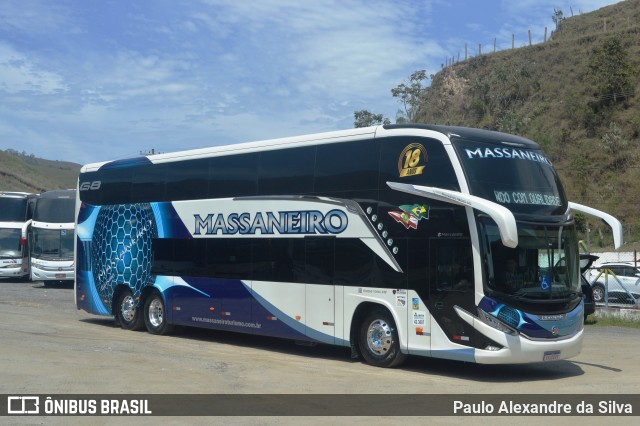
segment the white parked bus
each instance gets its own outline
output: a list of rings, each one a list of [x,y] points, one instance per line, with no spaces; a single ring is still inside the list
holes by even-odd
[[[24,192],[16,192],[0,191],[0,277],[29,278],[29,256],[28,241],[34,204],[37,195]]]
[[[468,128],[421,125],[390,125],[141,157],[84,166],[79,177],[75,290],[77,307],[96,314],[113,315],[124,329],[146,328],[153,334],[168,334],[174,325],[203,327],[346,346],[370,364],[386,367],[398,365],[408,354],[484,363],[525,363],[565,359],[579,354],[583,336],[583,301],[581,292],[574,210],[599,216],[613,226],[616,246],[621,244],[621,224],[609,215],[568,201],[552,164],[535,142],[512,135]]]
[[[33,217],[30,248],[31,256],[31,280],[36,281],[43,281],[47,283],[53,281],[73,281],[75,276],[74,253],[74,239],[76,190],[56,190],[43,193],[37,199]]]

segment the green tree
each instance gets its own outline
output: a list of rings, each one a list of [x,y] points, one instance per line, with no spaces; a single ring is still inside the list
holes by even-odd
[[[386,125],[391,124],[390,120],[382,115],[384,114],[375,114],[367,110],[354,111],[354,128],[368,127],[382,124]]]
[[[403,111],[405,119],[401,121],[412,123],[415,120],[423,104],[427,90],[427,86],[425,86],[424,82],[427,77],[426,74],[426,70],[420,70],[415,72],[409,77],[409,81],[402,83],[395,88],[391,90],[392,96],[398,98],[403,107],[404,111]]]
[[[632,78],[635,74],[636,70],[629,59],[629,55],[622,42],[617,36],[615,36],[604,41],[601,45],[594,48],[588,66],[589,70],[588,75],[590,82],[596,90],[596,94],[603,103],[614,103],[627,97],[632,93]]]

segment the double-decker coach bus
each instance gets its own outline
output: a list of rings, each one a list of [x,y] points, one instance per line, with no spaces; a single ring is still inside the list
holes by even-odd
[[[603,212],[568,202],[552,163],[534,142],[516,136],[477,129],[423,125],[390,125],[142,157],[84,166],[78,181],[76,306],[94,314],[113,315],[124,329],[145,328],[153,334],[168,334],[175,325],[195,326],[346,346],[370,364],[386,367],[399,365],[408,354],[484,363],[527,363],[569,358],[579,353],[583,336],[583,316],[574,210],[599,216],[613,226],[616,247],[621,244],[621,224]]]
[[[33,193],[0,191],[0,277],[29,278],[29,256],[28,241],[34,205],[37,195]]]
[[[31,279],[47,282],[73,280],[75,275],[74,256],[74,237],[76,190],[55,190],[43,193],[37,200],[32,222],[31,241]]]

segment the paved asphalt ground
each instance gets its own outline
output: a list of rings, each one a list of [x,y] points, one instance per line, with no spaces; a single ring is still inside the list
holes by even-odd
[[[114,326],[112,318],[95,316],[75,309],[72,285],[44,286],[42,282],[18,283],[0,279],[0,394],[11,395],[38,394],[230,394],[376,394],[381,395],[420,394],[427,400],[431,394],[498,394],[507,396],[514,394],[640,394],[640,329],[587,326],[583,350],[579,356],[571,360],[520,366],[487,366],[424,358],[410,358],[401,368],[381,370],[351,359],[349,349],[327,346],[303,347],[288,341],[224,332],[188,328],[172,336],[154,336],[144,332],[125,331]],[[0,417],[0,424],[284,424],[319,424],[318,417],[79,417]],[[530,417],[476,417],[464,419],[450,416],[436,418],[438,424],[456,424],[464,420],[474,424],[512,424],[515,420],[520,424],[630,424],[638,418]],[[425,424],[417,419],[390,415],[385,417],[332,417],[330,423],[387,424]]]

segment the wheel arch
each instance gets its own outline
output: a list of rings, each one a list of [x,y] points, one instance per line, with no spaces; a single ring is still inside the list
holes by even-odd
[[[131,288],[127,285],[123,283],[117,283],[114,288],[112,297],[111,302],[111,314],[115,316],[117,314],[118,308],[118,303],[122,292],[128,289],[131,290]]]
[[[116,314],[118,308],[117,304],[119,299],[122,292],[128,289],[133,292],[132,288],[126,284],[122,283],[119,283],[115,286],[111,302],[111,314],[114,315]],[[162,292],[154,286],[149,285],[142,288],[140,295],[136,299],[138,306],[144,306],[145,299],[155,290],[162,295]]]
[[[145,302],[147,297],[148,297],[155,292],[159,294],[163,299],[166,302],[165,298],[161,290],[157,287],[153,285],[148,285],[144,287],[143,286],[140,297],[140,302],[139,300],[140,305],[144,305],[144,301]]]

